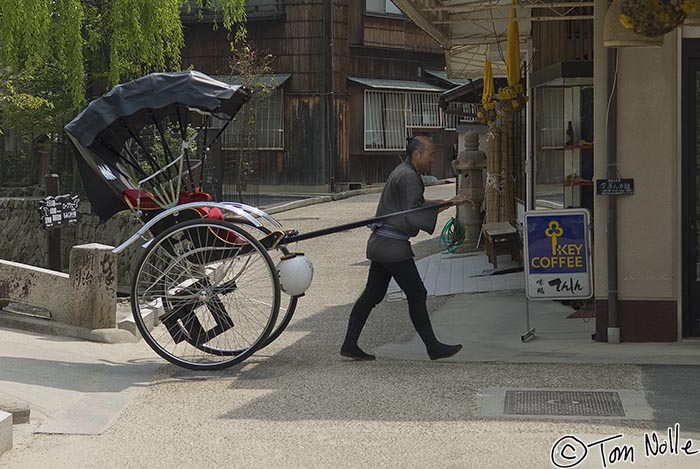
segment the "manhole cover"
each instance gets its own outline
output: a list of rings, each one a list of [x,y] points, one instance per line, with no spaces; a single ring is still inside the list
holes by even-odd
[[[504,414],[511,415],[539,415],[572,416],[625,417],[625,413],[619,393],[610,391],[577,391],[513,390],[505,392],[504,409]]]

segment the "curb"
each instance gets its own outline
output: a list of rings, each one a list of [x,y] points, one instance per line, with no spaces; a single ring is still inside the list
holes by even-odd
[[[279,205],[271,207],[264,211],[270,215],[288,211],[306,206],[313,205],[326,202],[329,202],[333,200],[332,196],[320,196],[286,203]]]
[[[9,450],[12,449],[13,444],[12,423],[12,415],[3,411],[0,411],[0,455]]]
[[[264,211],[269,214],[275,214],[311,205],[340,200],[355,196],[374,193],[378,193],[383,190],[383,186],[381,187],[377,187],[358,189],[308,198],[271,207]]]
[[[336,193],[313,197],[305,199],[277,205],[264,210],[266,213],[271,215],[311,205],[334,201],[341,200],[356,196],[368,194],[379,193],[383,190],[384,185],[381,186],[352,190]],[[434,185],[440,185],[454,183],[454,181],[447,179],[442,179],[433,184],[427,186],[425,187],[430,187]]]
[[[98,329],[93,330],[70,325],[57,321],[27,317],[13,317],[9,315],[0,315],[0,327],[24,331],[49,335],[54,335],[77,338],[94,342],[113,344],[124,343],[137,343],[139,339],[126,330],[114,328]]]
[[[27,404],[12,400],[0,397],[0,412],[4,412],[10,414],[12,418],[12,425],[29,423],[30,419],[30,408]]]
[[[138,340],[142,337],[134,318],[130,303],[123,303],[117,302],[117,329],[127,331],[133,335]],[[152,331],[157,324],[159,324],[158,317],[162,315],[164,310],[161,302],[159,300],[157,304],[151,304],[142,306],[142,316],[149,331]]]

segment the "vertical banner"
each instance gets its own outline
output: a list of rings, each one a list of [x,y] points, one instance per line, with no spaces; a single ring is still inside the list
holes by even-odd
[[[524,236],[526,293],[530,300],[554,300],[587,299],[593,296],[589,219],[589,212],[584,209],[568,209],[555,211],[530,211],[525,214]]]

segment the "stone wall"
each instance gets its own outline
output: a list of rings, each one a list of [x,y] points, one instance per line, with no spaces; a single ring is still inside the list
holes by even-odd
[[[40,198],[0,198],[0,259],[21,263],[48,269],[47,233],[41,226],[38,205]],[[70,249],[74,246],[83,244],[96,243],[117,246],[130,237],[141,225],[130,213],[119,213],[101,225],[98,217],[91,214],[90,202],[82,201],[79,209],[80,219],[77,223],[61,228],[61,238],[63,271],[67,273]],[[128,291],[131,274],[141,252],[138,242],[118,255],[119,290]]]
[[[70,252],[68,274],[4,260],[0,260],[0,298],[40,308],[51,312],[51,318],[61,323],[91,330],[116,327],[116,297],[115,256],[112,252],[112,247],[94,243],[74,247]]]

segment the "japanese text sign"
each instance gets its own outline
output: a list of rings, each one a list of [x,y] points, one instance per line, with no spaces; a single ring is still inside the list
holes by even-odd
[[[586,299],[592,297],[592,266],[591,261],[588,211],[584,209],[570,209],[555,211],[530,211],[525,214],[525,255],[526,293],[529,299],[535,300],[568,299]]]
[[[39,201],[39,210],[41,217],[41,222],[44,229],[50,230],[59,227],[63,225],[77,222],[79,215],[77,211],[80,201],[78,194],[73,196],[66,194],[67,195],[49,196],[44,198]]]

